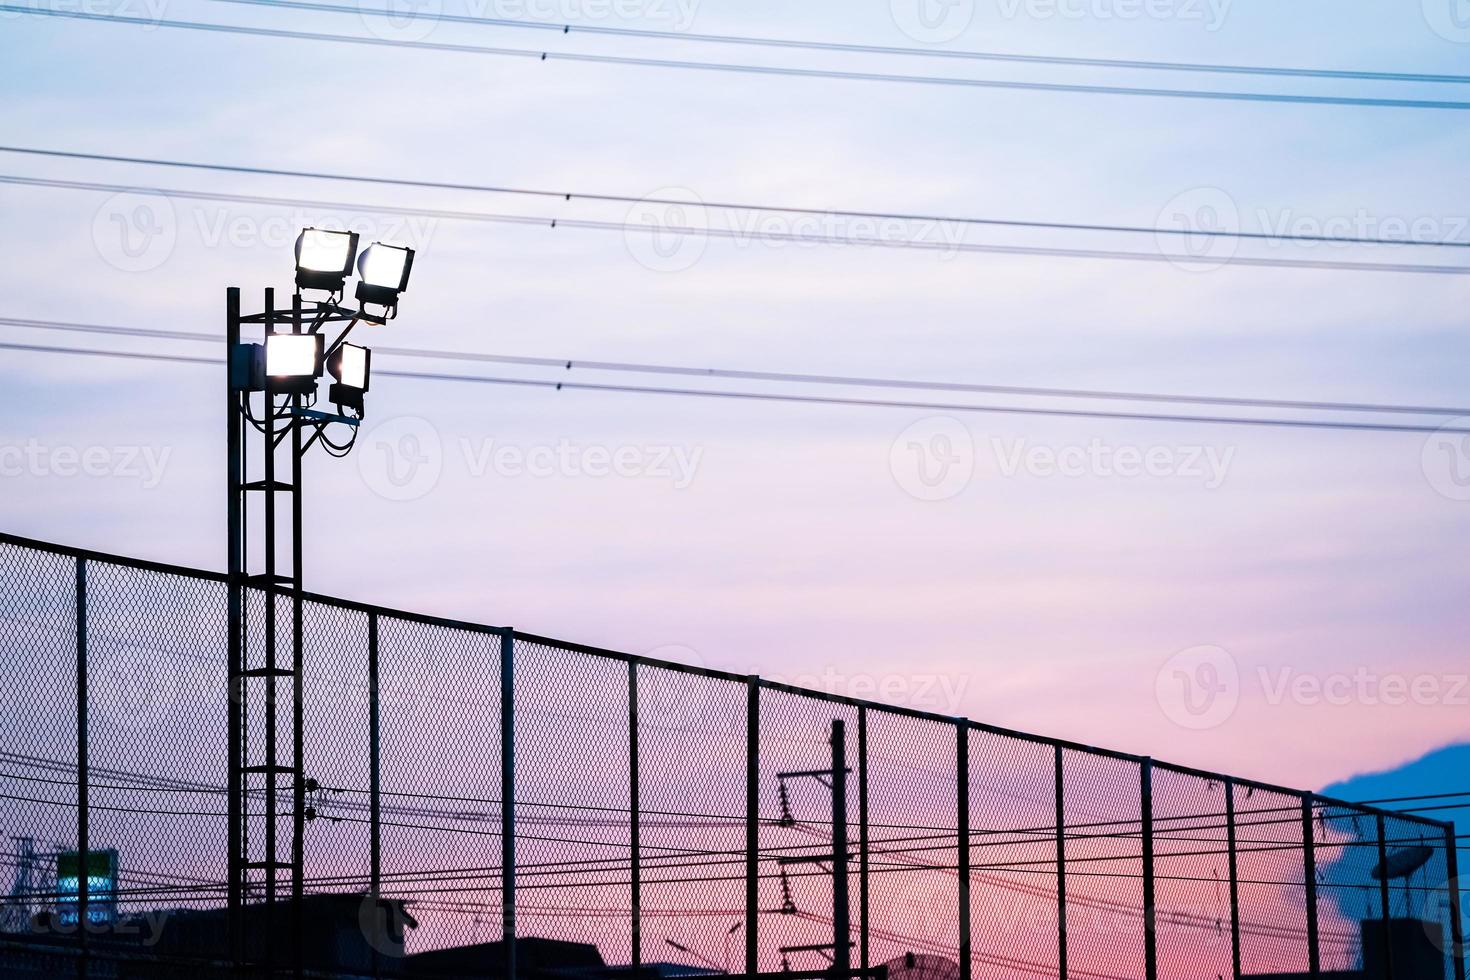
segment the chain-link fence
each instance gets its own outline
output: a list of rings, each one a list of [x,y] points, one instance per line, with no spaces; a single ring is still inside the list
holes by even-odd
[[[232,957],[300,962],[309,976],[635,976],[902,971],[913,980],[1048,977],[1088,980],[1204,980],[1269,975],[1465,980],[1453,825],[973,723],[537,637],[311,596],[302,598],[302,861],[284,879],[244,873],[238,948],[229,943],[231,768],[293,744],[293,688],[232,701],[226,654],[228,588],[225,577],[0,537],[0,844],[0,976],[210,976]],[[249,781],[235,800],[245,853],[289,853],[296,815],[294,772]],[[268,598],[254,587],[243,591],[245,661],[262,663]],[[294,598],[276,595],[277,655],[289,666]],[[303,898],[290,902],[289,875],[300,874]],[[244,748],[229,749],[232,709]]]

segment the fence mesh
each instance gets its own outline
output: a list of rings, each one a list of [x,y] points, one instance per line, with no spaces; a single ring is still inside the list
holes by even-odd
[[[824,970],[848,945],[854,970],[882,964],[915,980],[1033,977],[1151,980],[1319,973],[1405,980],[1463,980],[1464,961],[1453,956],[1456,901],[1445,825],[978,725],[537,638],[313,597],[302,600],[303,921],[309,926],[302,958],[328,975],[498,974],[511,936],[521,973],[584,976],[641,964],[663,975]],[[0,538],[0,677],[8,707],[0,721],[0,976],[70,974],[84,952],[91,976],[209,976],[226,955],[231,703],[243,727],[241,765],[293,764],[293,597],[243,589],[245,667],[268,666],[273,608],[276,677],[252,676],[232,703],[226,662],[228,589],[223,577]],[[286,962],[296,773],[285,771],[271,800],[266,772],[249,772],[241,800],[245,860],[268,859],[271,835],[282,870],[250,869],[241,918],[250,954]],[[77,889],[85,877],[94,930],[79,944]],[[506,829],[513,833],[514,870],[505,881]]]

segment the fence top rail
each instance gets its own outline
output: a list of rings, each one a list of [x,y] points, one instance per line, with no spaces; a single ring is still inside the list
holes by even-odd
[[[302,592],[302,599],[322,605],[420,624],[513,639],[577,653],[744,684],[756,684],[761,688],[883,713],[956,726],[1031,743],[1171,771],[1177,774],[1294,797],[1318,806],[1339,807],[1445,829],[1453,824],[1421,815],[1326,797],[1313,792],[1156,760],[1151,757],[992,725],[974,720],[806,688],[726,670],[683,664],[494,626],[392,608],[313,592]],[[227,574],[166,563],[116,555],[0,532],[0,543],[95,562],[227,584]]]
[[[197,579],[225,583],[228,577],[223,573],[143,559],[133,558],[70,546],[65,546],[0,531],[0,544],[7,544],[32,550],[104,564],[109,564],[136,569],[177,575]]]

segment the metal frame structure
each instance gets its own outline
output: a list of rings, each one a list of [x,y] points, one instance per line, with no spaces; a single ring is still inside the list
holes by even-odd
[[[309,777],[304,770],[303,575],[303,458],[314,445],[334,446],[325,436],[329,425],[342,424],[351,430],[351,440],[337,449],[344,455],[354,444],[361,417],[317,411],[300,391],[285,393],[268,373],[256,380],[241,333],[245,326],[260,326],[265,344],[274,334],[315,335],[333,323],[346,325],[324,352],[327,359],[340,348],[358,323],[376,317],[339,306],[334,300],[314,303],[309,313],[298,289],[288,310],[277,310],[274,288],[265,288],[262,312],[242,315],[239,289],[231,286],[226,295],[226,321],[228,524],[228,656],[231,699],[228,728],[230,748],[229,797],[230,861],[228,888],[231,948],[237,962],[247,958],[241,908],[250,898],[259,874],[262,897],[274,913],[282,886],[290,895],[291,967],[300,972],[302,880]],[[245,588],[258,588],[263,598],[263,662],[251,664]],[[249,572],[248,499],[255,492],[262,498],[263,570],[256,575]],[[252,775],[264,782],[264,842],[251,841],[248,802],[252,797]],[[250,706],[258,697],[264,704],[264,759],[251,759],[248,726]],[[289,494],[290,574],[280,573],[278,496]],[[291,730],[289,755],[281,752],[278,707],[281,683],[291,684]],[[284,777],[291,797],[289,852],[283,856],[279,839],[279,787]],[[283,595],[290,599],[289,661],[281,665],[278,599]],[[248,463],[251,431],[260,435],[261,476],[251,480]],[[261,945],[267,971],[276,966],[275,944],[268,938]],[[289,473],[281,474],[278,453],[284,443],[288,449]],[[263,406],[258,419],[251,406],[252,392],[263,395]]]

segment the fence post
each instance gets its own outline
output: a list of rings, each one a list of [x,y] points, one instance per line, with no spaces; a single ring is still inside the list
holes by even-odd
[[[386,922],[387,912],[381,901],[381,776],[379,638],[379,622],[377,609],[368,612],[368,652],[370,824],[370,885],[374,928],[381,922]],[[381,975],[379,943],[374,941],[371,945],[373,974],[375,978]]]
[[[243,699],[243,625],[242,588],[244,515],[241,497],[243,427],[235,374],[235,362],[240,340],[240,293],[237,287],[227,289],[226,359],[227,386],[227,534],[227,657],[228,811],[227,930],[231,963],[241,963],[243,952],[243,929],[241,920],[243,847],[242,748],[244,742]]]
[[[77,960],[78,977],[85,978],[88,974],[88,941],[89,887],[88,872],[89,826],[88,647],[87,602],[87,560],[77,557],[75,564],[76,699],[77,759],[77,858],[78,864],[77,919],[79,954]]]
[[[515,980],[517,968],[516,931],[515,777],[514,644],[514,632],[508,629],[501,632],[500,654],[501,764],[501,830],[502,926],[502,967],[505,980]]]
[[[1393,953],[1391,941],[1391,908],[1390,879],[1384,871],[1387,867],[1387,851],[1385,817],[1378,813],[1376,820],[1379,879],[1379,893],[1383,931],[1381,945],[1383,951],[1384,961],[1380,966],[1383,971],[1382,976],[1387,980],[1393,980],[1394,974]]]
[[[1456,824],[1448,821],[1445,826],[1447,893],[1451,931],[1451,945],[1454,974],[1454,980],[1466,980],[1466,958],[1467,954],[1462,915],[1460,882],[1458,876]]]
[[[833,719],[831,730],[831,752],[833,855],[832,859],[834,944],[833,949],[833,973],[837,980],[847,980],[851,975],[851,961],[850,881],[849,868],[850,843],[847,810],[847,780],[846,729],[843,719]]]
[[[747,680],[747,734],[746,801],[746,886],[745,905],[746,959],[745,972],[752,975],[758,972],[758,910],[759,788],[758,782],[760,678],[752,674]]]
[[[1141,825],[1145,955],[1145,968],[1146,980],[1157,980],[1158,974],[1154,862],[1152,783],[1152,758],[1145,758],[1140,761]]]
[[[957,817],[959,934],[960,980],[971,980],[973,971],[972,950],[971,858],[970,843],[970,772],[968,727],[962,719],[955,722],[956,736],[958,786],[957,799]]]
[[[1321,972],[1318,921],[1314,815],[1315,811],[1313,794],[1305,792],[1302,796],[1302,810],[1301,814],[1303,838],[1305,900],[1307,917],[1307,932],[1309,973],[1313,977],[1319,977]]]
[[[1066,856],[1064,759],[1063,748],[1057,744],[1054,748],[1055,831],[1058,940],[1058,980],[1068,980],[1068,971]]]
[[[1226,801],[1228,863],[1233,973],[1234,980],[1240,980],[1242,975],[1241,952],[1241,938],[1239,916],[1239,887],[1237,837],[1235,803],[1235,781],[1227,777],[1224,781]]]
[[[641,970],[641,879],[640,804],[638,688],[637,661],[628,660],[629,793],[630,825],[631,897],[631,962],[633,979],[637,980]]]
[[[870,892],[869,871],[869,851],[868,748],[868,708],[862,704],[858,709],[859,845],[859,901],[860,965],[865,972],[870,968],[870,947],[869,934],[870,928],[869,905]]]

